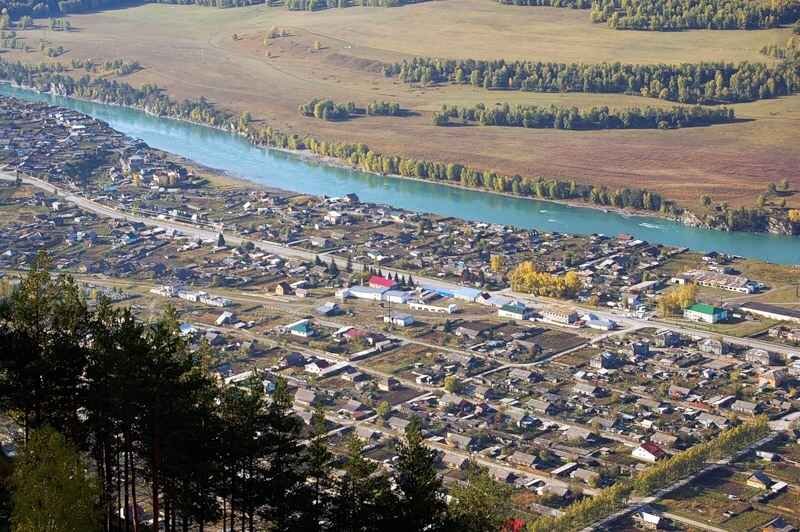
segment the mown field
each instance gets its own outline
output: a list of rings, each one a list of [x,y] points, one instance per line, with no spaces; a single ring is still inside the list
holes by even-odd
[[[800,188],[800,96],[735,105],[739,123],[681,130],[567,131],[493,127],[433,127],[430,115],[444,104],[517,103],[545,105],[672,106],[669,102],[622,95],[582,94],[544,94],[482,90],[464,86],[412,87],[382,76],[381,63],[420,55],[459,58],[492,58],[597,62],[771,61],[757,52],[762,46],[786,41],[791,30],[650,32],[614,31],[601,24],[592,24],[583,12],[566,9],[501,6],[490,0],[444,0],[399,8],[352,8],[311,13],[264,6],[223,10],[190,6],[151,5],[69,17],[76,31],[65,33],[41,29],[19,32],[36,52],[7,52],[2,56],[32,62],[53,61],[37,50],[40,38],[68,50],[56,60],[68,63],[74,58],[138,60],[145,69],[125,78],[130,84],[157,83],[178,98],[205,96],[222,107],[251,113],[280,129],[313,134],[324,139],[366,143],[375,150],[434,160],[460,162],[507,174],[571,178],[586,183],[649,188],[691,207],[704,193],[734,205],[751,205],[767,183],[785,178]],[[299,115],[297,107],[317,96],[364,105],[374,100],[396,101],[413,113],[407,117],[364,117],[333,123]],[[285,28],[290,35],[265,42],[264,37],[271,27]]]

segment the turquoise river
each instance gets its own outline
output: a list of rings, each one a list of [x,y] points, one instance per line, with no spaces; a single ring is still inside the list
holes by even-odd
[[[387,177],[321,164],[284,152],[256,147],[241,137],[211,128],[180,121],[152,116],[138,110],[44,94],[0,84],[0,94],[31,100],[43,101],[80,111],[106,122],[112,127],[130,136],[142,139],[153,147],[185,157],[201,164],[256,183],[286,190],[318,195],[338,196],[352,192],[364,201],[384,204],[409,210],[541,230],[586,234],[600,233],[610,235],[626,233],[651,242],[703,251],[716,251],[785,264],[800,264],[800,238],[765,234],[732,233],[694,228],[660,218],[622,215],[618,213],[455,188],[435,183]]]

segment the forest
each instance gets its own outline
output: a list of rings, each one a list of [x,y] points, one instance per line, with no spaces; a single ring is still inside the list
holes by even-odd
[[[591,10],[591,20],[596,23],[606,22],[610,28],[620,30],[661,31],[677,31],[690,29],[737,30],[767,29],[794,23],[800,16],[800,3],[796,0],[782,0],[774,2],[743,0],[532,0],[497,0],[502,4],[520,6],[542,6]]]
[[[687,29],[744,30],[773,28],[785,24],[791,24],[800,18],[800,3],[795,0],[780,0],[774,2],[743,0],[592,0],[591,17],[594,22],[606,22],[610,28],[624,30],[674,31]]]
[[[2,482],[3,500],[8,503],[10,485],[11,520],[15,531],[69,530],[92,531],[136,530],[145,503],[156,520],[148,530],[200,530],[223,522],[227,530],[377,531],[386,530],[440,531],[459,529],[481,531],[499,530],[511,517],[510,488],[495,483],[485,470],[473,467],[468,482],[450,492],[465,502],[484,496],[488,507],[445,502],[443,485],[436,469],[437,453],[424,445],[420,419],[414,419],[396,445],[397,459],[391,473],[364,456],[364,443],[352,436],[344,456],[330,454],[324,436],[327,430],[322,412],[316,412],[309,428],[292,412],[292,392],[283,378],[254,372],[248,380],[226,385],[209,372],[218,356],[204,341],[193,345],[180,333],[178,315],[169,307],[157,319],[146,322],[102,299],[90,306],[81,287],[68,276],[50,276],[51,260],[42,252],[18,287],[0,299],[0,404],[20,428],[22,453],[15,462],[12,482]],[[59,528],[47,527],[57,518]]]
[[[491,90],[513,90],[545,92],[622,93],[679,102],[710,105],[751,101],[792,94],[800,85],[800,75],[796,64],[784,62],[774,67],[761,63],[705,63],[673,65],[662,64],[638,65],[615,63],[586,64],[580,63],[563,64],[528,61],[482,60],[453,60],[420,57],[385,66],[384,73],[387,77],[396,77],[407,83],[444,83],[467,84]]]
[[[481,103],[473,107],[443,106],[442,110],[434,114],[433,120],[435,125],[444,126],[451,124],[452,119],[464,124],[476,123],[485,126],[495,126],[537,128],[549,128],[574,130],[619,129],[672,129],[686,127],[694,127],[733,122],[735,118],[734,110],[728,108],[674,107],[667,109],[652,107],[631,107],[623,109],[610,109],[605,106],[582,109],[576,107],[554,106],[547,107],[541,106],[515,105],[503,104],[488,108]]]

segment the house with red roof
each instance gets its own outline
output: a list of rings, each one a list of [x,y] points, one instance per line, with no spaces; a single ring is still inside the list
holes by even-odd
[[[374,275],[369,278],[368,283],[370,287],[375,288],[391,289],[396,286],[396,282],[382,276]]]
[[[659,446],[652,442],[645,442],[640,446],[633,450],[631,454],[633,457],[643,461],[653,463],[659,460],[667,457],[667,453]]]

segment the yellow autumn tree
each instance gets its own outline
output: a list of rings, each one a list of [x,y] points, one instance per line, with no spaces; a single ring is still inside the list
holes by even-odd
[[[536,266],[530,261],[526,261],[519,264],[509,275],[511,286],[514,291],[529,293],[535,295],[563,298],[568,297],[574,297],[579,291],[582,285],[580,278],[575,272],[568,272],[563,276],[537,271]]]
[[[792,209],[788,211],[788,218],[791,222],[796,223],[800,223],[800,209]]]
[[[490,261],[490,267],[493,272],[497,273],[501,273],[505,268],[505,258],[501,255],[492,255]]]
[[[674,315],[694,304],[696,302],[697,290],[697,285],[690,283],[677,286],[666,291],[659,300],[658,305],[660,314],[664,317]]]

